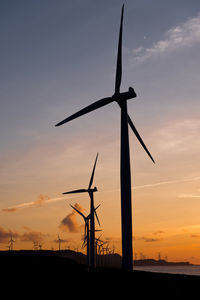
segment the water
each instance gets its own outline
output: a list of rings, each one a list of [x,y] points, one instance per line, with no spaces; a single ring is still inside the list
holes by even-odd
[[[156,272],[162,273],[177,274],[193,275],[200,276],[200,265],[190,265],[188,266],[135,266],[134,269],[135,270],[141,271]]]

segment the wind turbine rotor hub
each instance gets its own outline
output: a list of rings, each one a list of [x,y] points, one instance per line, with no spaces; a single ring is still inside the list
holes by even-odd
[[[92,188],[94,189],[89,189],[88,193],[89,192],[90,193],[97,192],[98,191],[97,187]]]
[[[135,98],[137,96],[133,88],[131,87],[128,88],[130,89],[126,92],[120,93],[115,93],[112,97],[115,101],[119,102]]]

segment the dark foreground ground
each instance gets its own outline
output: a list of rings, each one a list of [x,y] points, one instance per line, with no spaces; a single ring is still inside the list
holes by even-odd
[[[87,269],[85,264],[76,262],[74,259],[51,254],[41,251],[27,251],[23,252],[17,251],[0,251],[0,270],[2,281],[2,285],[7,284],[12,287],[14,283],[18,282],[18,286],[22,288],[29,286],[29,291],[30,295],[34,291],[45,286],[46,293],[51,294],[51,290],[57,290],[59,297],[59,292],[65,291],[67,299],[69,291],[76,295],[88,295],[89,298],[98,298],[111,296],[112,298],[122,295],[126,298],[130,297],[137,300],[140,296],[155,296],[155,299],[165,299],[171,297],[171,299],[180,299],[183,297],[191,297],[188,299],[199,298],[200,290],[200,276],[196,276],[165,274],[141,271],[125,272],[119,268],[109,267],[99,267],[92,271]],[[94,287],[95,295],[91,291],[91,287]]]

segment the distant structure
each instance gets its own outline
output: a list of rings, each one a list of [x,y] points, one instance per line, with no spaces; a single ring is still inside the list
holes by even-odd
[[[38,250],[38,243],[35,241],[33,241],[33,248],[34,250]]]
[[[9,242],[9,250],[13,251],[14,249],[14,244],[15,240],[13,240],[13,237],[11,232],[11,236]]]
[[[121,109],[121,150],[120,169],[121,191],[121,215],[122,237],[122,267],[124,270],[131,271],[133,270],[133,260],[132,237],[132,212],[131,189],[131,180],[130,161],[129,144],[129,140],[128,123],[142,146],[150,158],[155,163],[153,158],[147,148],[140,136],[133,123],[127,111],[127,100],[137,97],[133,87],[129,87],[129,90],[121,93],[120,90],[122,75],[122,34],[123,26],[124,4],[122,7],[119,37],[118,45],[117,62],[115,82],[115,89],[114,94],[110,97],[104,98],[93,103],[70,116],[65,119],[57,124],[56,123],[56,127],[62,125],[70,121],[95,110],[113,102],[117,102],[117,103]],[[91,238],[94,240],[94,237]]]
[[[58,243],[58,247],[59,245],[58,249],[60,252],[61,248],[61,245],[62,241],[59,236],[58,234],[58,241],[57,239]]]
[[[158,256],[158,260],[161,260],[161,253],[159,251]]]
[[[84,236],[84,240],[82,246],[83,248],[86,244],[87,249],[86,247],[87,265],[89,268],[90,266],[90,223],[91,213],[87,216],[86,216],[75,207],[71,205],[70,205],[75,211],[83,217],[85,223]],[[96,212],[97,208],[101,205],[98,205],[95,209],[95,215],[100,226],[100,223]]]
[[[95,267],[95,221],[94,216],[96,213],[96,211],[94,207],[94,192],[97,192],[97,188],[96,187],[92,188],[93,181],[94,177],[95,170],[98,157],[98,153],[97,153],[91,176],[89,183],[89,185],[87,189],[81,189],[63,193],[63,194],[82,193],[88,192],[90,199],[90,240],[90,267],[93,268]],[[98,221],[98,218],[96,214],[97,219]]]
[[[42,250],[42,244],[40,242],[38,245],[38,249],[41,250]]]

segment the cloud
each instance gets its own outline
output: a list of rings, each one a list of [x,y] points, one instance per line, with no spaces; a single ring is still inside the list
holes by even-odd
[[[136,235],[135,240],[141,240],[147,243],[161,242],[159,241],[163,240],[163,237],[160,236],[164,236],[162,235],[166,233],[162,230],[157,230],[159,231],[156,231],[152,233],[148,236],[137,236]]]
[[[186,47],[191,47],[197,44],[200,44],[200,12],[197,16],[189,19],[185,22],[179,25],[168,30],[164,35],[165,38],[155,43],[149,48],[138,47],[138,48],[132,50],[133,58],[135,62],[141,63],[153,57],[164,54],[173,52]]]
[[[10,212],[8,213],[12,212],[16,212],[17,210],[17,208],[5,208],[1,210],[4,212]]]
[[[80,232],[80,230],[82,227],[82,225],[79,225],[76,218],[77,214],[78,213],[74,210],[72,210],[72,212],[65,217],[61,222],[59,228],[63,231],[67,232],[71,232],[75,233]],[[76,203],[74,206],[81,212],[85,211],[84,210],[80,204]]]
[[[142,185],[136,186],[131,188],[133,189],[136,190],[134,189],[139,189],[148,188],[160,186],[164,185],[173,184],[187,182],[197,181],[200,180],[200,177],[195,177],[191,178],[188,178],[176,180],[167,181],[163,181],[155,183],[153,183]]]
[[[155,232],[152,234],[157,235],[164,234],[165,232],[161,230]]]
[[[155,142],[158,148],[162,151],[166,151],[169,153],[181,153],[189,151],[194,151],[198,149],[199,149],[200,145],[199,135],[200,129],[200,120],[198,119],[187,119],[176,122],[170,122],[172,123],[166,125],[154,133],[153,138],[155,138]]]
[[[35,202],[33,202],[32,206],[40,207],[41,206],[48,200],[50,199],[50,197],[46,195],[40,194],[38,198]]]
[[[4,208],[0,210],[3,212],[10,213],[18,211],[20,209],[35,207],[39,208],[48,203],[50,203],[64,200],[69,199],[73,199],[75,196],[68,197],[66,196],[62,197],[50,198],[49,196],[42,194],[41,193],[35,201],[22,203],[15,206]],[[81,196],[77,196],[76,197],[80,197]]]
[[[16,232],[14,233],[10,230],[6,230],[2,227],[0,227],[0,243],[6,243],[10,240],[11,236],[11,232],[12,233],[12,237],[15,238],[19,236],[20,235]]]
[[[200,236],[199,234],[192,234],[191,237],[194,238],[199,238]]]
[[[36,231],[29,231],[31,232],[26,232],[20,236],[20,241],[25,242],[34,242],[41,243],[44,239],[46,236],[46,235],[40,232]]]
[[[156,238],[144,237],[138,237],[135,239],[140,240],[142,240],[148,243],[151,242],[158,242],[162,240],[160,238]]]
[[[200,195],[192,194],[182,194],[178,195],[178,198],[200,198]]]
[[[11,237],[11,233],[12,235],[12,237],[15,241],[18,240],[22,242],[35,242],[40,243],[49,235],[47,234],[43,234],[43,233],[38,231],[34,231],[29,228],[24,226],[23,228],[27,231],[26,232],[22,234],[16,231],[11,230],[7,230],[2,227],[0,227],[0,243],[8,243]]]
[[[31,202],[22,203],[12,207],[4,208],[2,210],[3,212],[7,212],[12,213],[10,212],[15,212],[19,209],[31,207],[40,207],[45,203],[48,201],[50,201],[50,197],[46,195],[40,194],[36,200]]]

